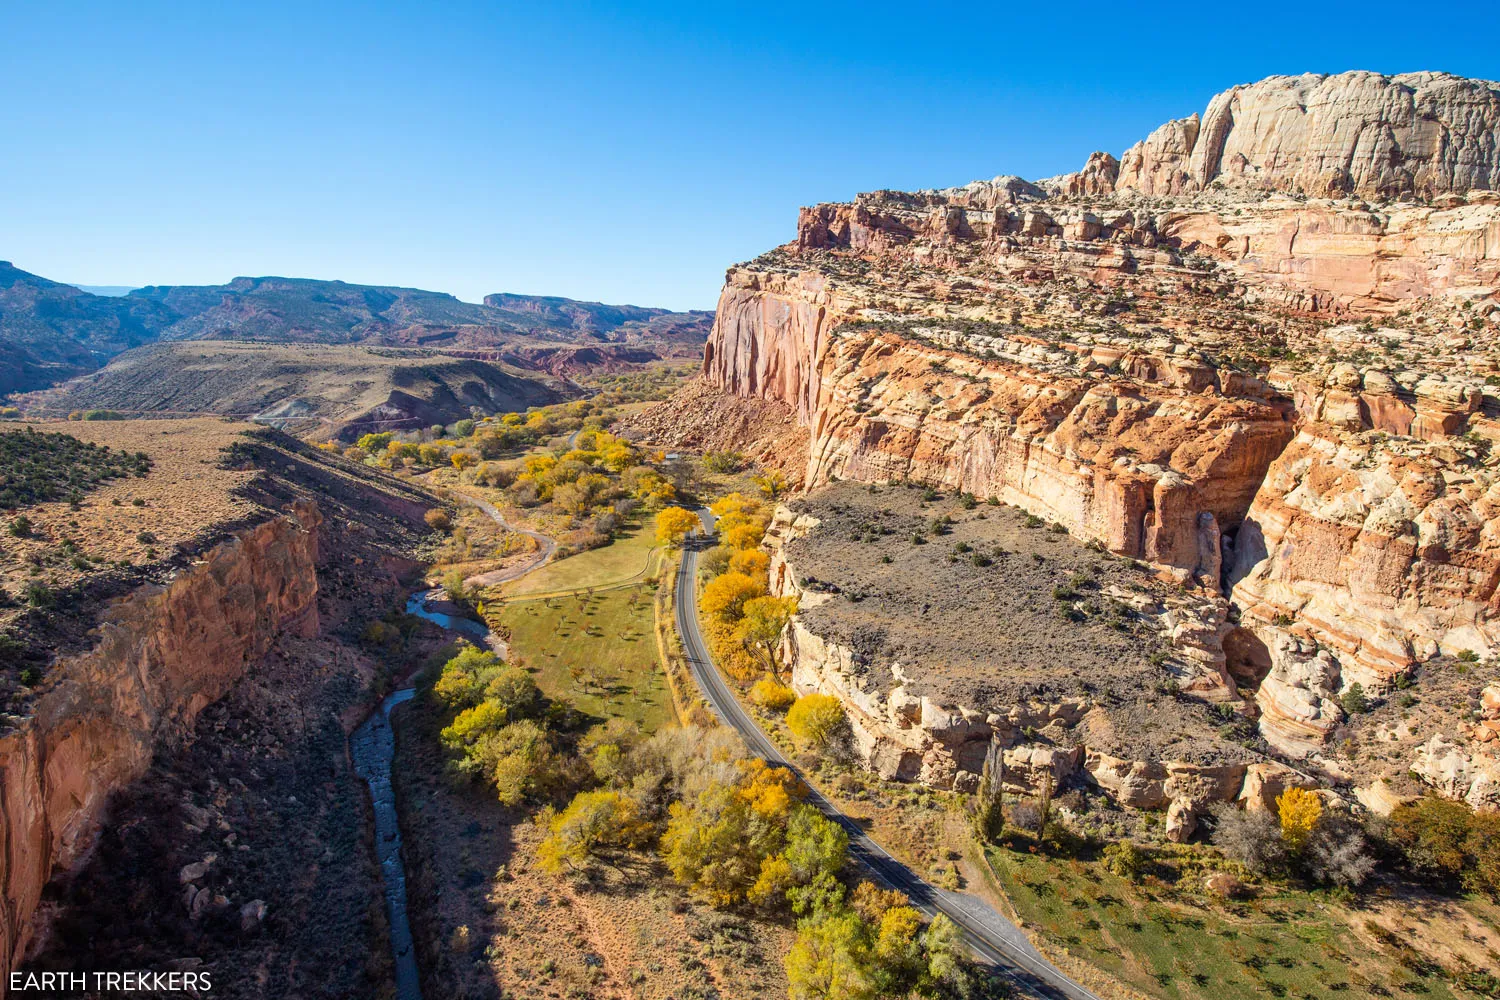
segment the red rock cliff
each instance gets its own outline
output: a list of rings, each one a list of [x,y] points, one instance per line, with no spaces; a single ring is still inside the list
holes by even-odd
[[[1351,719],[1339,702],[1355,682],[1380,695],[1435,655],[1500,655],[1500,191],[1500,93],[1495,84],[1434,74],[1272,78],[1216,96],[1205,115],[1167,124],[1120,159],[1097,153],[1082,172],[1035,183],[1008,176],[943,190],[873,193],[801,210],[796,240],[729,271],[704,359],[705,380],[730,394],[786,403],[810,433],[805,481],[910,479],[1005,500],[1118,552],[1150,560],[1213,589],[1225,584],[1242,625],[1225,643],[1237,681],[1255,691],[1261,733],[1287,755],[1327,754],[1327,738]]]
[[[89,850],[111,793],[143,774],[157,748],[185,733],[203,708],[223,696],[284,630],[310,635],[317,633],[317,530],[323,521],[316,505],[299,503],[290,515],[275,518],[217,546],[166,586],[141,588],[111,608],[99,630],[99,642],[90,652],[55,663],[34,714],[0,740],[0,921],[0,985],[23,959],[34,936],[32,921],[44,886],[55,870],[72,868]]]

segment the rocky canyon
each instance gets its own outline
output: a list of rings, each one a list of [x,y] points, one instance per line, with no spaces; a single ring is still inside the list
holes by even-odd
[[[1500,84],[1433,73],[1359,73],[1272,78],[1219,93],[1202,112],[1164,125],[1119,156],[1096,152],[1078,172],[1032,182],[1008,175],[945,190],[880,191],[800,210],[795,240],[728,270],[697,391],[780,414],[806,455],[791,462],[805,486],[914,484],[1014,506],[1099,552],[1144,564],[1174,597],[1144,599],[1169,651],[1156,672],[1182,697],[1215,703],[1253,737],[1213,738],[1215,775],[1176,795],[1162,791],[1186,763],[1165,750],[1116,756],[1084,732],[1089,712],[1109,711],[1099,695],[1049,700],[1010,686],[1019,665],[981,645],[946,663],[848,645],[807,602],[787,638],[799,688],[836,692],[853,711],[870,765],[938,785],[974,779],[967,741],[1000,733],[1021,774],[1040,756],[1092,771],[1092,780],[1151,807],[1254,795],[1287,780],[1326,785],[1381,812],[1428,786],[1484,809],[1500,808],[1494,659],[1500,647],[1500,341]],[[803,550],[829,515],[794,499],[778,516],[772,552],[787,593],[806,591],[806,574],[827,580]],[[768,431],[741,441],[764,458],[779,450]],[[1065,715],[1067,739],[1025,737]],[[956,670],[971,682],[962,691],[933,679]],[[708,433],[678,416],[678,440]]]

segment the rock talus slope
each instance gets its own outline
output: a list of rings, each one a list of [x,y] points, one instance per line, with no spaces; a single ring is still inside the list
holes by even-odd
[[[1500,644],[1496,605],[1500,409],[1500,86],[1438,74],[1276,77],[1217,95],[1203,114],[1168,123],[1119,158],[1096,153],[1080,172],[1034,183],[1007,176],[940,191],[877,192],[801,210],[796,240],[729,271],[704,359],[704,379],[727,394],[785,405],[809,434],[805,482],[914,480],[1009,502],[1115,553],[1145,560],[1222,607],[1222,628],[1190,630],[1201,655],[1224,662],[1267,751],[1311,762],[1328,781],[1362,787],[1381,776],[1405,782],[1418,743],[1441,734],[1475,761],[1474,736],[1413,730],[1398,759],[1340,756],[1366,724],[1342,703],[1356,683],[1380,704],[1400,685],[1485,675]],[[1435,768],[1477,775],[1484,763]]]

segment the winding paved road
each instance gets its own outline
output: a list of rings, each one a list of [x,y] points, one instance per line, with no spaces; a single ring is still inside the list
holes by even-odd
[[[808,800],[849,833],[851,854],[890,886],[902,891],[929,917],[941,911],[963,930],[967,942],[978,958],[991,963],[1025,995],[1072,1000],[1100,1000],[1093,993],[1071,980],[1036,951],[1023,932],[980,899],[929,885],[873,841],[860,827],[813,789]],[[717,717],[743,737],[753,752],[769,762],[797,770],[740,705],[715,668],[699,625],[695,583],[699,545],[713,534],[713,515],[704,509],[696,511],[704,525],[700,536],[686,541],[676,583],[676,624],[691,671]]]

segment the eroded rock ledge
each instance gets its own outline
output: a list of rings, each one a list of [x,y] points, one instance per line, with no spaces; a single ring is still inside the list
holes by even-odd
[[[31,919],[52,872],[73,867],[88,853],[110,795],[144,773],[156,751],[190,730],[199,712],[225,694],[280,634],[313,635],[318,629],[316,564],[321,513],[315,503],[297,502],[293,508],[215,547],[165,586],[145,586],[115,604],[100,627],[98,644],[91,651],[54,664],[34,714],[0,739],[0,829],[5,840],[0,865],[5,904],[0,909],[4,977],[21,962],[33,939]]]
[[[1198,813],[1211,802],[1247,798],[1259,809],[1290,783],[1308,781],[1255,747],[1252,728],[1230,726],[1236,694],[1216,650],[1222,601],[1180,592],[1142,566],[1102,554],[1009,508],[987,504],[967,510],[949,499],[926,502],[918,489],[839,484],[777,509],[768,537],[773,592],[798,596],[801,608],[784,637],[782,654],[797,690],[835,694],[847,707],[860,759],[887,778],[972,791],[992,741],[1003,746],[1006,785],[1013,791],[1036,792],[1049,774],[1055,789],[1072,780],[1086,781],[1133,808],[1169,810],[1168,834],[1181,839],[1192,832]],[[933,519],[952,518],[944,533],[926,534]],[[926,535],[926,544],[912,544],[913,532]]]
[[[1408,777],[1494,807],[1492,753],[1472,728],[1500,651],[1500,509],[1500,178],[1500,87],[1440,74],[1275,77],[1218,95],[1202,115],[1168,123],[1120,157],[1096,153],[1080,172],[1033,183],[1009,176],[943,190],[877,192],[801,210],[797,240],[729,270],[704,361],[705,380],[730,395],[786,406],[809,435],[805,483],[916,481],[1011,503],[1113,553],[1149,562],[1219,610],[1218,623],[1179,630],[1174,647],[1223,666],[1225,690],[1273,753],[1384,808],[1416,790]],[[1384,705],[1415,698],[1410,724],[1378,720]],[[1378,711],[1361,712],[1355,684]]]

